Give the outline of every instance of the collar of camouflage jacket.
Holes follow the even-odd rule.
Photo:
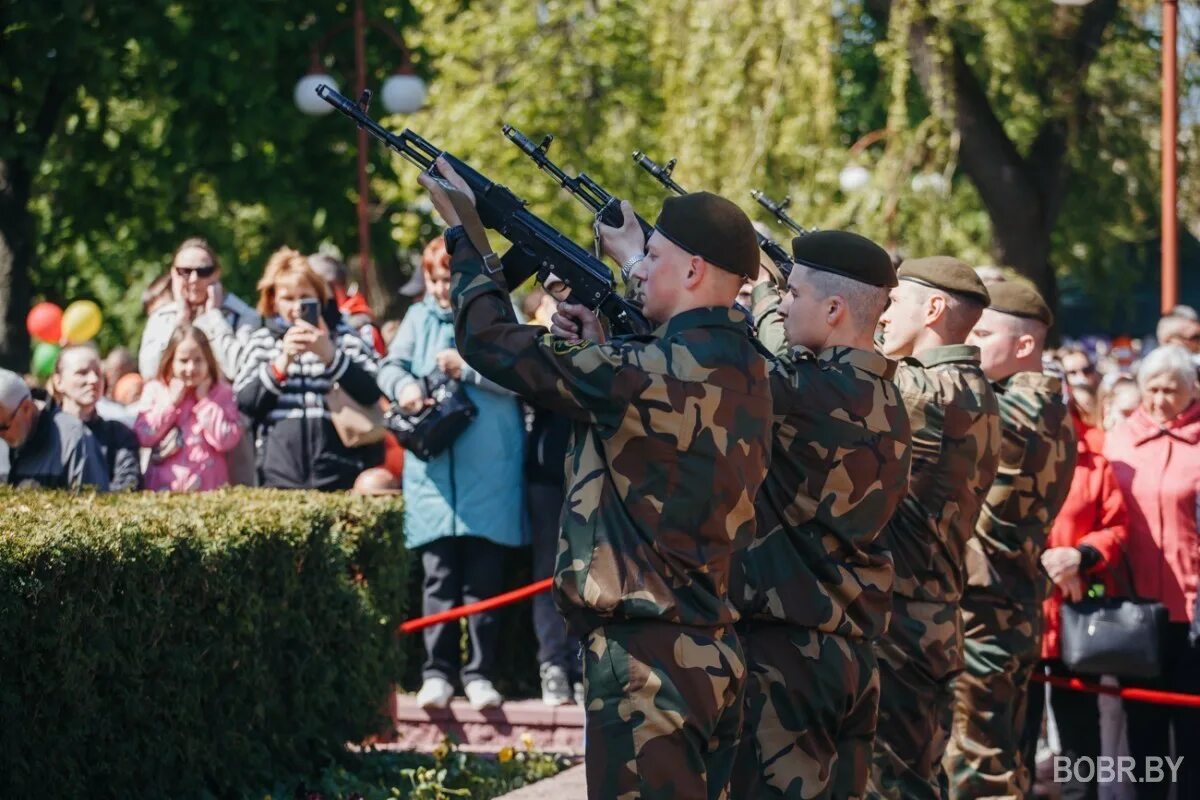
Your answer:
[[[834,365],[848,365],[885,380],[892,380],[897,363],[878,353],[846,346],[833,346],[822,350],[817,359],[825,364]]]
[[[930,367],[950,363],[964,363],[979,364],[981,359],[979,347],[963,344],[953,344],[929,348],[913,356],[915,360],[919,362],[921,366]]]
[[[994,388],[998,391],[1003,392],[1023,388],[1027,388],[1037,394],[1062,396],[1062,382],[1060,378],[1040,372],[1018,372],[1008,378],[993,383]]]
[[[704,327],[725,327],[745,332],[748,318],[745,313],[737,309],[728,307],[701,307],[678,313],[655,331],[655,337],[667,338],[688,329]]]

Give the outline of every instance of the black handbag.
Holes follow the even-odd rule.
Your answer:
[[[427,461],[446,450],[467,427],[477,414],[477,409],[460,382],[450,378],[439,370],[421,379],[425,397],[433,399],[434,403],[411,415],[403,413],[395,404],[386,414],[384,424],[395,436],[400,445],[409,453],[423,461]]]
[[[1162,674],[1162,650],[1169,618],[1166,607],[1161,602],[1139,597],[1136,593],[1128,560],[1124,557],[1128,597],[1113,597],[1091,598],[1075,603],[1063,603],[1061,613],[1060,642],[1061,659],[1068,669],[1078,674],[1092,676],[1111,675],[1128,678],[1154,679]]]

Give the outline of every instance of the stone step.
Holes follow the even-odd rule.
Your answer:
[[[583,800],[586,796],[585,766],[581,764],[564,771],[552,777],[503,795],[495,800]]]
[[[507,746],[520,749],[530,740],[534,750],[571,755],[583,754],[584,709],[572,704],[550,708],[537,699],[505,701],[500,708],[475,711],[465,699],[455,698],[447,709],[424,710],[417,705],[415,695],[397,693],[393,707],[394,731],[375,744],[381,749],[415,750],[429,753],[448,736],[456,741],[460,749],[469,752],[495,753]]]

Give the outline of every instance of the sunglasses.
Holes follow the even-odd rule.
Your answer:
[[[175,266],[174,269],[175,273],[180,277],[186,280],[189,275],[194,275],[200,279],[206,279],[211,277],[218,271],[216,266],[211,265],[206,267],[190,268]]]

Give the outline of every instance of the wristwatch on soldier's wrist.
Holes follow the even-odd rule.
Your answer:
[[[626,260],[621,266],[620,270],[623,280],[628,282],[630,278],[633,269],[646,257],[645,253],[637,253]]]
[[[466,236],[465,228],[461,225],[448,227],[444,233],[444,241],[447,252],[450,256],[453,256],[458,245]]]

